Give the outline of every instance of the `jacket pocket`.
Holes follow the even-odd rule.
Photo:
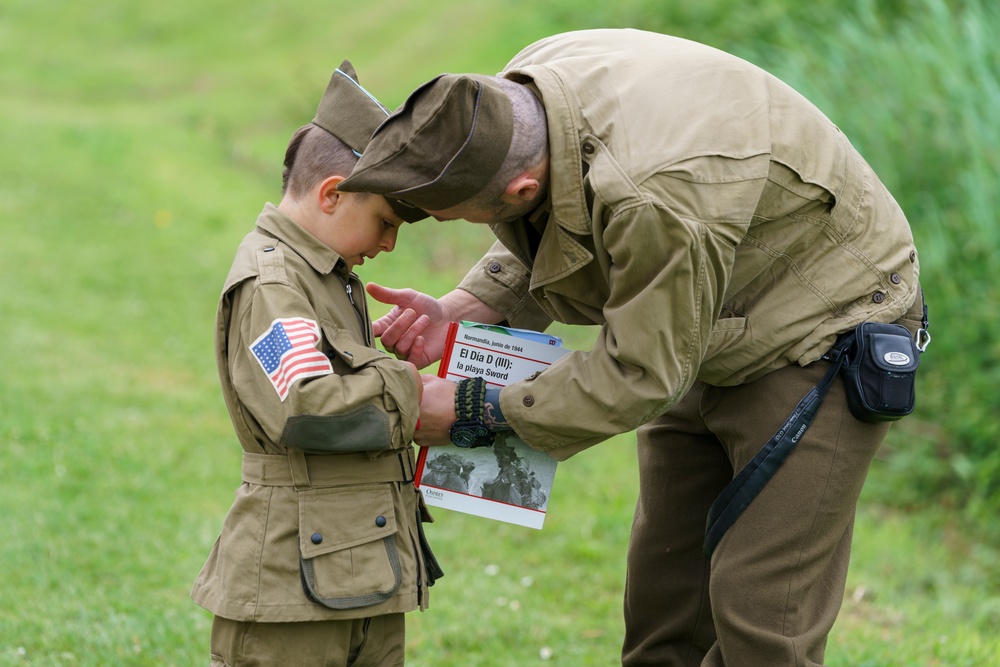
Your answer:
[[[356,340],[354,336],[327,320],[320,318],[320,324],[329,350],[325,350],[329,356],[335,357],[352,371],[354,371],[375,360],[387,356],[376,349]]]
[[[741,316],[721,317],[714,326],[705,355],[703,360],[710,360],[720,355],[728,348],[739,341],[745,336],[747,329],[747,318]]]
[[[402,581],[402,572],[396,540],[398,530],[390,488],[386,485],[365,485],[343,488],[305,490],[298,493],[299,521],[300,570],[303,587],[308,598],[328,608],[342,610],[372,606],[387,601],[394,596]]]
[[[347,373],[357,373],[363,369],[373,369],[378,378],[366,380],[381,389],[382,408],[389,416],[390,443],[388,447],[379,447],[379,449],[398,449],[407,447],[414,432],[419,411],[417,407],[419,403],[416,384],[404,363],[382,352],[358,342],[345,332],[321,318],[320,322],[327,345],[331,349],[326,353],[335,357],[334,367],[339,373],[338,365],[343,364]]]
[[[721,385],[736,372],[746,367],[748,354],[752,355],[753,351],[748,345],[749,324],[747,318],[742,316],[721,317],[713,329],[706,352],[699,369],[697,379],[712,385]]]

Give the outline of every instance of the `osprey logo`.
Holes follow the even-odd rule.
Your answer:
[[[911,360],[907,354],[895,351],[884,353],[883,358],[886,363],[896,366],[905,366],[909,364]]]

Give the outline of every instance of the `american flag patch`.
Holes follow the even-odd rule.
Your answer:
[[[332,364],[328,358],[315,347],[320,338],[320,330],[317,322],[303,318],[274,319],[269,329],[251,344],[249,348],[269,378],[282,402],[287,397],[290,386],[297,380],[333,373]]]

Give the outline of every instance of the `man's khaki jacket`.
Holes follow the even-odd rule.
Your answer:
[[[428,597],[425,564],[419,546],[420,497],[412,483],[413,449],[410,444],[418,413],[417,386],[404,364],[374,349],[362,283],[344,268],[339,256],[269,204],[238,250],[223,291],[216,321],[217,362],[224,396],[243,452],[241,484],[218,539],[192,590],[193,600],[219,616],[239,621],[280,622],[359,618],[426,607]],[[296,366],[295,353],[310,366]],[[283,350],[288,353],[280,367],[276,361]]]
[[[547,115],[550,155],[547,219],[539,239],[526,219],[492,226],[499,241],[459,285],[506,315],[513,327],[545,328],[551,321],[602,326],[594,350],[574,352],[537,377],[507,386],[501,394],[501,408],[521,438],[560,459],[658,416],[683,396],[696,379],[719,386],[745,383],[788,364],[806,365],[822,357],[838,335],[863,321],[895,322],[914,303],[919,289],[917,256],[907,220],[894,199],[842,132],[805,98],[768,73],[731,55],[682,39],[634,30],[595,30],[558,35],[528,46],[507,65],[502,76],[527,85],[541,98]]]

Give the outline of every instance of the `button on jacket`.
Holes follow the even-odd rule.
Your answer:
[[[419,494],[412,485],[412,438],[418,411],[417,387],[405,365],[373,348],[371,326],[360,281],[345,269],[338,255],[268,204],[239,248],[221,297],[216,324],[217,361],[224,395],[243,453],[243,481],[217,541],[191,592],[195,601],[215,614],[237,621],[281,622],[357,618],[412,610],[427,605],[426,571],[418,545]],[[289,384],[271,368],[289,343],[268,338],[276,323],[285,322],[289,330],[304,322],[306,358],[315,365]]]
[[[574,352],[534,379],[508,385],[501,394],[503,412],[527,443],[562,459],[613,435],[642,425],[678,401],[696,380],[720,386],[738,385],[790,364],[805,365],[820,358],[840,333],[863,321],[895,322],[915,300],[918,289],[918,265],[909,226],[897,203],[841,131],[805,98],[768,73],[729,54],[687,40],[633,30],[594,30],[557,35],[528,46],[509,63],[501,75],[530,87],[545,105],[549,133],[550,177],[548,200],[536,216],[547,217],[540,239],[533,239],[524,220],[492,225],[499,241],[459,285],[505,315],[513,326],[543,328],[553,321],[602,326],[593,352]]]

